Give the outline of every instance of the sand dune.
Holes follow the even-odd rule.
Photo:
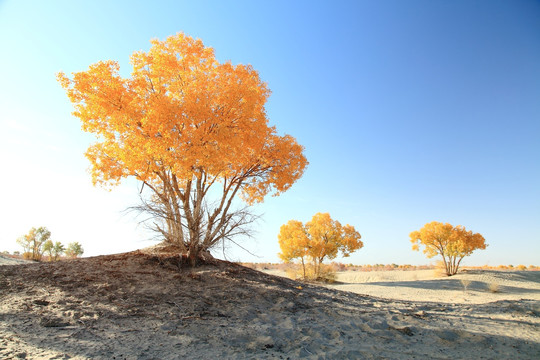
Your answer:
[[[302,283],[262,273],[234,264],[219,261],[194,269],[181,268],[177,258],[134,252],[54,263],[0,266],[0,359],[65,359],[297,359],[531,359],[540,358],[540,307],[537,273],[466,273],[472,280],[466,295],[458,286],[459,279],[431,279],[421,272],[408,281],[401,277],[415,274],[383,274],[392,278],[384,280],[372,276],[367,283],[361,274],[340,274],[341,282],[348,279],[354,282],[334,285],[359,290],[364,285],[385,296],[370,296]],[[423,297],[423,291],[438,291],[474,297],[492,296],[481,288],[483,283],[495,279],[501,280],[501,296],[516,296],[516,298],[497,298],[493,301],[431,301]],[[390,298],[402,292],[410,295],[418,291],[420,298],[405,300]]]

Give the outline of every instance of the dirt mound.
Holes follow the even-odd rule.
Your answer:
[[[13,266],[0,266],[0,358],[111,359],[199,359],[218,358],[223,359],[350,358],[442,358],[533,358],[540,353],[538,302],[524,300],[500,302],[489,305],[460,305],[397,301],[337,291],[269,275],[232,263],[216,260],[195,268],[187,267],[179,256],[158,254],[146,251],[47,263],[35,263]]]

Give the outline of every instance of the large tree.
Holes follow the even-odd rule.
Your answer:
[[[180,33],[163,41],[152,40],[149,52],[135,52],[131,57],[133,70],[129,78],[119,76],[119,64],[113,61],[104,61],[93,65],[86,71],[73,74],[70,80],[63,72],[57,76],[75,107],[74,115],[81,120],[83,130],[96,134],[99,141],[88,149],[86,154],[92,165],[92,176],[95,184],[115,185],[127,177],[135,177],[152,193],[144,199],[144,207],[154,218],[154,229],[159,232],[167,243],[177,246],[179,251],[187,255],[193,264],[214,245],[239,233],[250,220],[249,212],[234,207],[233,200],[238,194],[248,205],[262,201],[269,192],[278,195],[291,187],[302,175],[307,163],[302,147],[290,135],[278,136],[275,127],[269,126],[265,106],[270,91],[251,66],[220,63],[215,59],[213,48],[205,47],[201,41]]]
[[[419,244],[425,247],[423,251],[429,259],[439,254],[442,256],[447,276],[456,275],[463,258],[472,254],[475,249],[485,249],[487,245],[484,238],[481,234],[465,230],[467,229],[460,225],[456,226],[446,223],[435,222],[428,223],[418,231],[410,232],[410,239],[413,244],[413,250],[419,251]]]
[[[304,278],[306,277],[304,257],[308,257],[313,262],[315,278],[319,278],[322,262],[326,259],[335,259],[340,252],[343,257],[348,257],[351,253],[363,247],[360,234],[354,227],[348,224],[344,226],[338,221],[332,219],[328,213],[318,213],[313,216],[311,220],[304,225],[300,221],[292,220],[280,228],[280,232],[278,238],[281,251],[278,255],[283,261],[288,262],[296,258],[300,258],[303,268]]]

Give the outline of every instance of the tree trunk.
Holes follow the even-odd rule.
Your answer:
[[[460,257],[455,267],[455,273],[457,273],[461,262],[463,258],[463,257],[464,256]]]
[[[233,199],[242,186],[243,178],[224,179],[222,193],[220,200],[214,204],[216,206],[209,207],[205,199],[210,187],[217,182],[215,178],[209,179],[202,169],[192,179],[180,184],[174,174],[164,171],[155,173],[162,180],[159,186],[143,182],[153,192],[151,198],[145,199],[141,196],[143,206],[132,208],[139,211],[150,213],[158,222],[153,222],[153,229],[162,235],[166,243],[178,247],[180,251],[188,260],[191,265],[196,266],[200,258],[204,258],[209,249],[220,241],[231,239],[234,235],[249,234],[249,230],[243,230],[244,226],[255,220],[255,216],[252,216],[246,209],[231,211]]]
[[[450,276],[450,271],[449,266],[450,266],[448,262],[447,263],[446,258],[444,254],[440,254],[442,255],[445,268],[446,274],[448,276]]]
[[[190,265],[190,266],[194,267],[198,264],[199,256],[199,251],[195,250],[195,249],[190,247],[190,249],[188,252],[187,257],[189,261]]]

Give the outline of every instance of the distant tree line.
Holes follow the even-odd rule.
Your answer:
[[[18,238],[17,243],[22,246],[23,250],[22,258],[30,260],[39,261],[44,261],[44,255],[46,255],[49,261],[57,261],[63,255],[64,255],[70,258],[75,258],[82,255],[85,252],[80,243],[76,242],[71,242],[65,247],[60,241],[53,242],[50,238],[52,233],[45,227],[34,228],[33,226],[28,233]]]

